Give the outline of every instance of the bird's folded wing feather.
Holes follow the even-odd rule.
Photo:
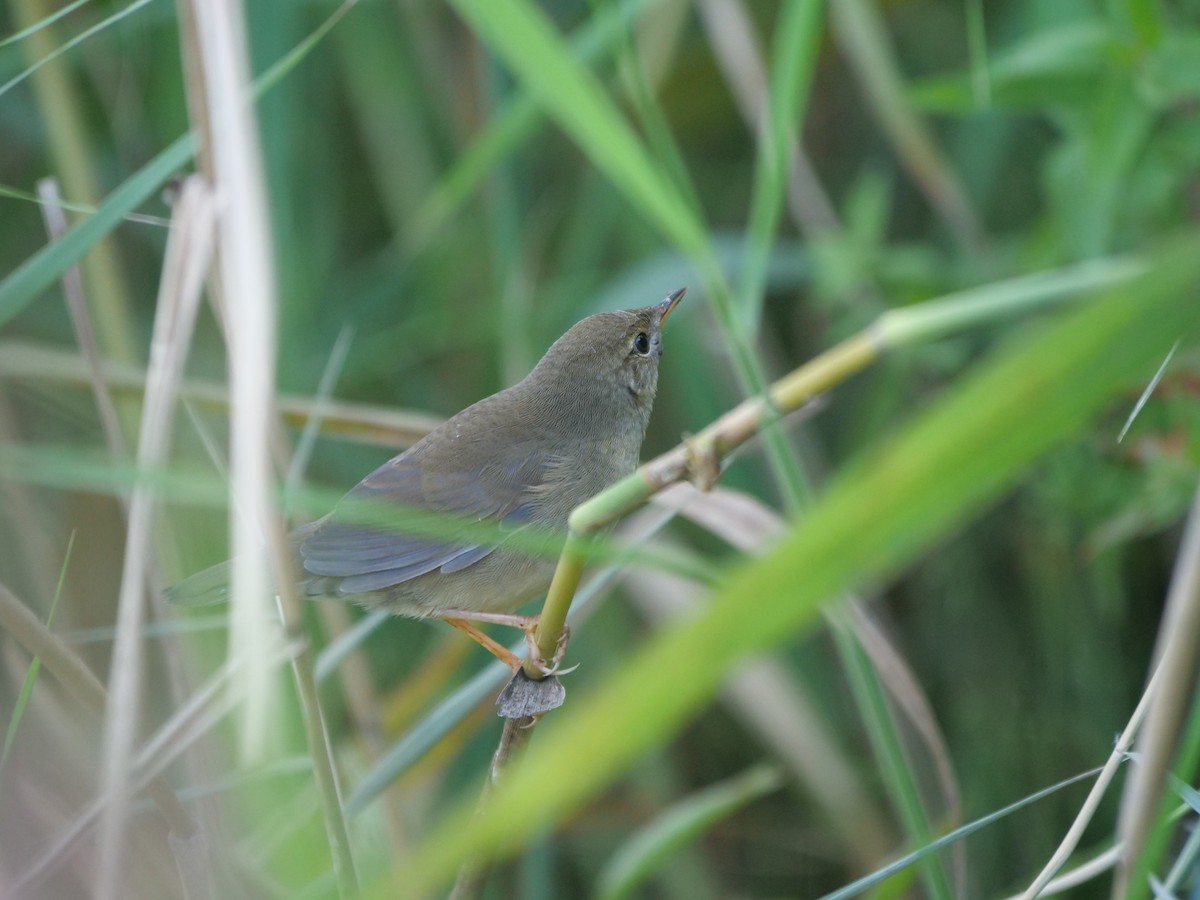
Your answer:
[[[494,551],[496,544],[465,536],[461,540],[406,533],[395,528],[352,521],[335,510],[330,517],[317,524],[299,547],[305,570],[314,575],[338,579],[338,592],[350,594],[385,589],[436,570],[446,574],[461,571]],[[532,453],[502,470],[491,468],[475,473],[427,471],[420,460],[403,455],[378,468],[344,498],[343,506],[386,504],[444,512],[453,517],[494,522],[509,528],[528,523],[532,511],[530,487],[539,484],[544,467],[538,453]]]

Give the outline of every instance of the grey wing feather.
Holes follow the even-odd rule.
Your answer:
[[[436,570],[449,574],[465,569],[491,554],[496,546],[468,539],[461,541],[408,534],[392,529],[339,520],[337,510],[315,527],[299,547],[305,570],[314,575],[336,578],[339,593],[352,594],[387,589]],[[419,460],[406,453],[376,470],[348,494],[346,500],[386,502],[446,512],[456,516],[514,524],[527,522],[531,512],[529,486],[539,483],[543,467],[536,453],[523,457],[518,464],[486,477],[477,474],[424,472]]]

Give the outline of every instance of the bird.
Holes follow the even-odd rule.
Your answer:
[[[511,546],[505,535],[530,527],[565,536],[568,518],[577,506],[636,469],[657,390],[663,326],[687,290],[681,287],[650,307],[597,313],[581,320],[555,341],[525,378],[451,416],[414,445],[365,476],[325,517],[295,530],[289,537],[299,560],[300,583],[306,596],[344,599],[406,617],[441,619],[469,636],[517,672],[525,662],[479,629],[475,623],[493,623],[521,628],[529,641],[532,661],[544,674],[555,671],[565,644],[550,662],[539,657],[533,637],[537,617],[515,615],[515,611],[548,590],[556,560]],[[431,537],[368,521],[362,510],[390,505],[447,515],[447,521],[499,525],[500,539],[489,539],[477,528]],[[215,567],[169,588],[169,599],[182,605],[212,598],[214,590],[227,592],[228,574]]]

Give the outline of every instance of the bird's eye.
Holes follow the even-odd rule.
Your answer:
[[[650,349],[650,340],[646,333],[642,332],[637,334],[633,342],[633,347],[634,351],[643,356],[648,354]]]

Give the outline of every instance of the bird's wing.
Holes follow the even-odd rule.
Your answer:
[[[299,547],[305,570],[315,575],[337,578],[340,593],[352,594],[387,589],[436,570],[448,574],[462,570],[488,556],[497,546],[464,535],[463,540],[408,534],[392,528],[339,519],[337,510],[328,518],[317,524]],[[498,523],[503,527],[518,527],[529,522],[532,511],[530,487],[540,483],[544,465],[536,451],[503,469],[490,468],[474,473],[431,471],[409,453],[396,458],[369,475],[347,495],[342,504],[392,504],[442,512],[460,518]]]

